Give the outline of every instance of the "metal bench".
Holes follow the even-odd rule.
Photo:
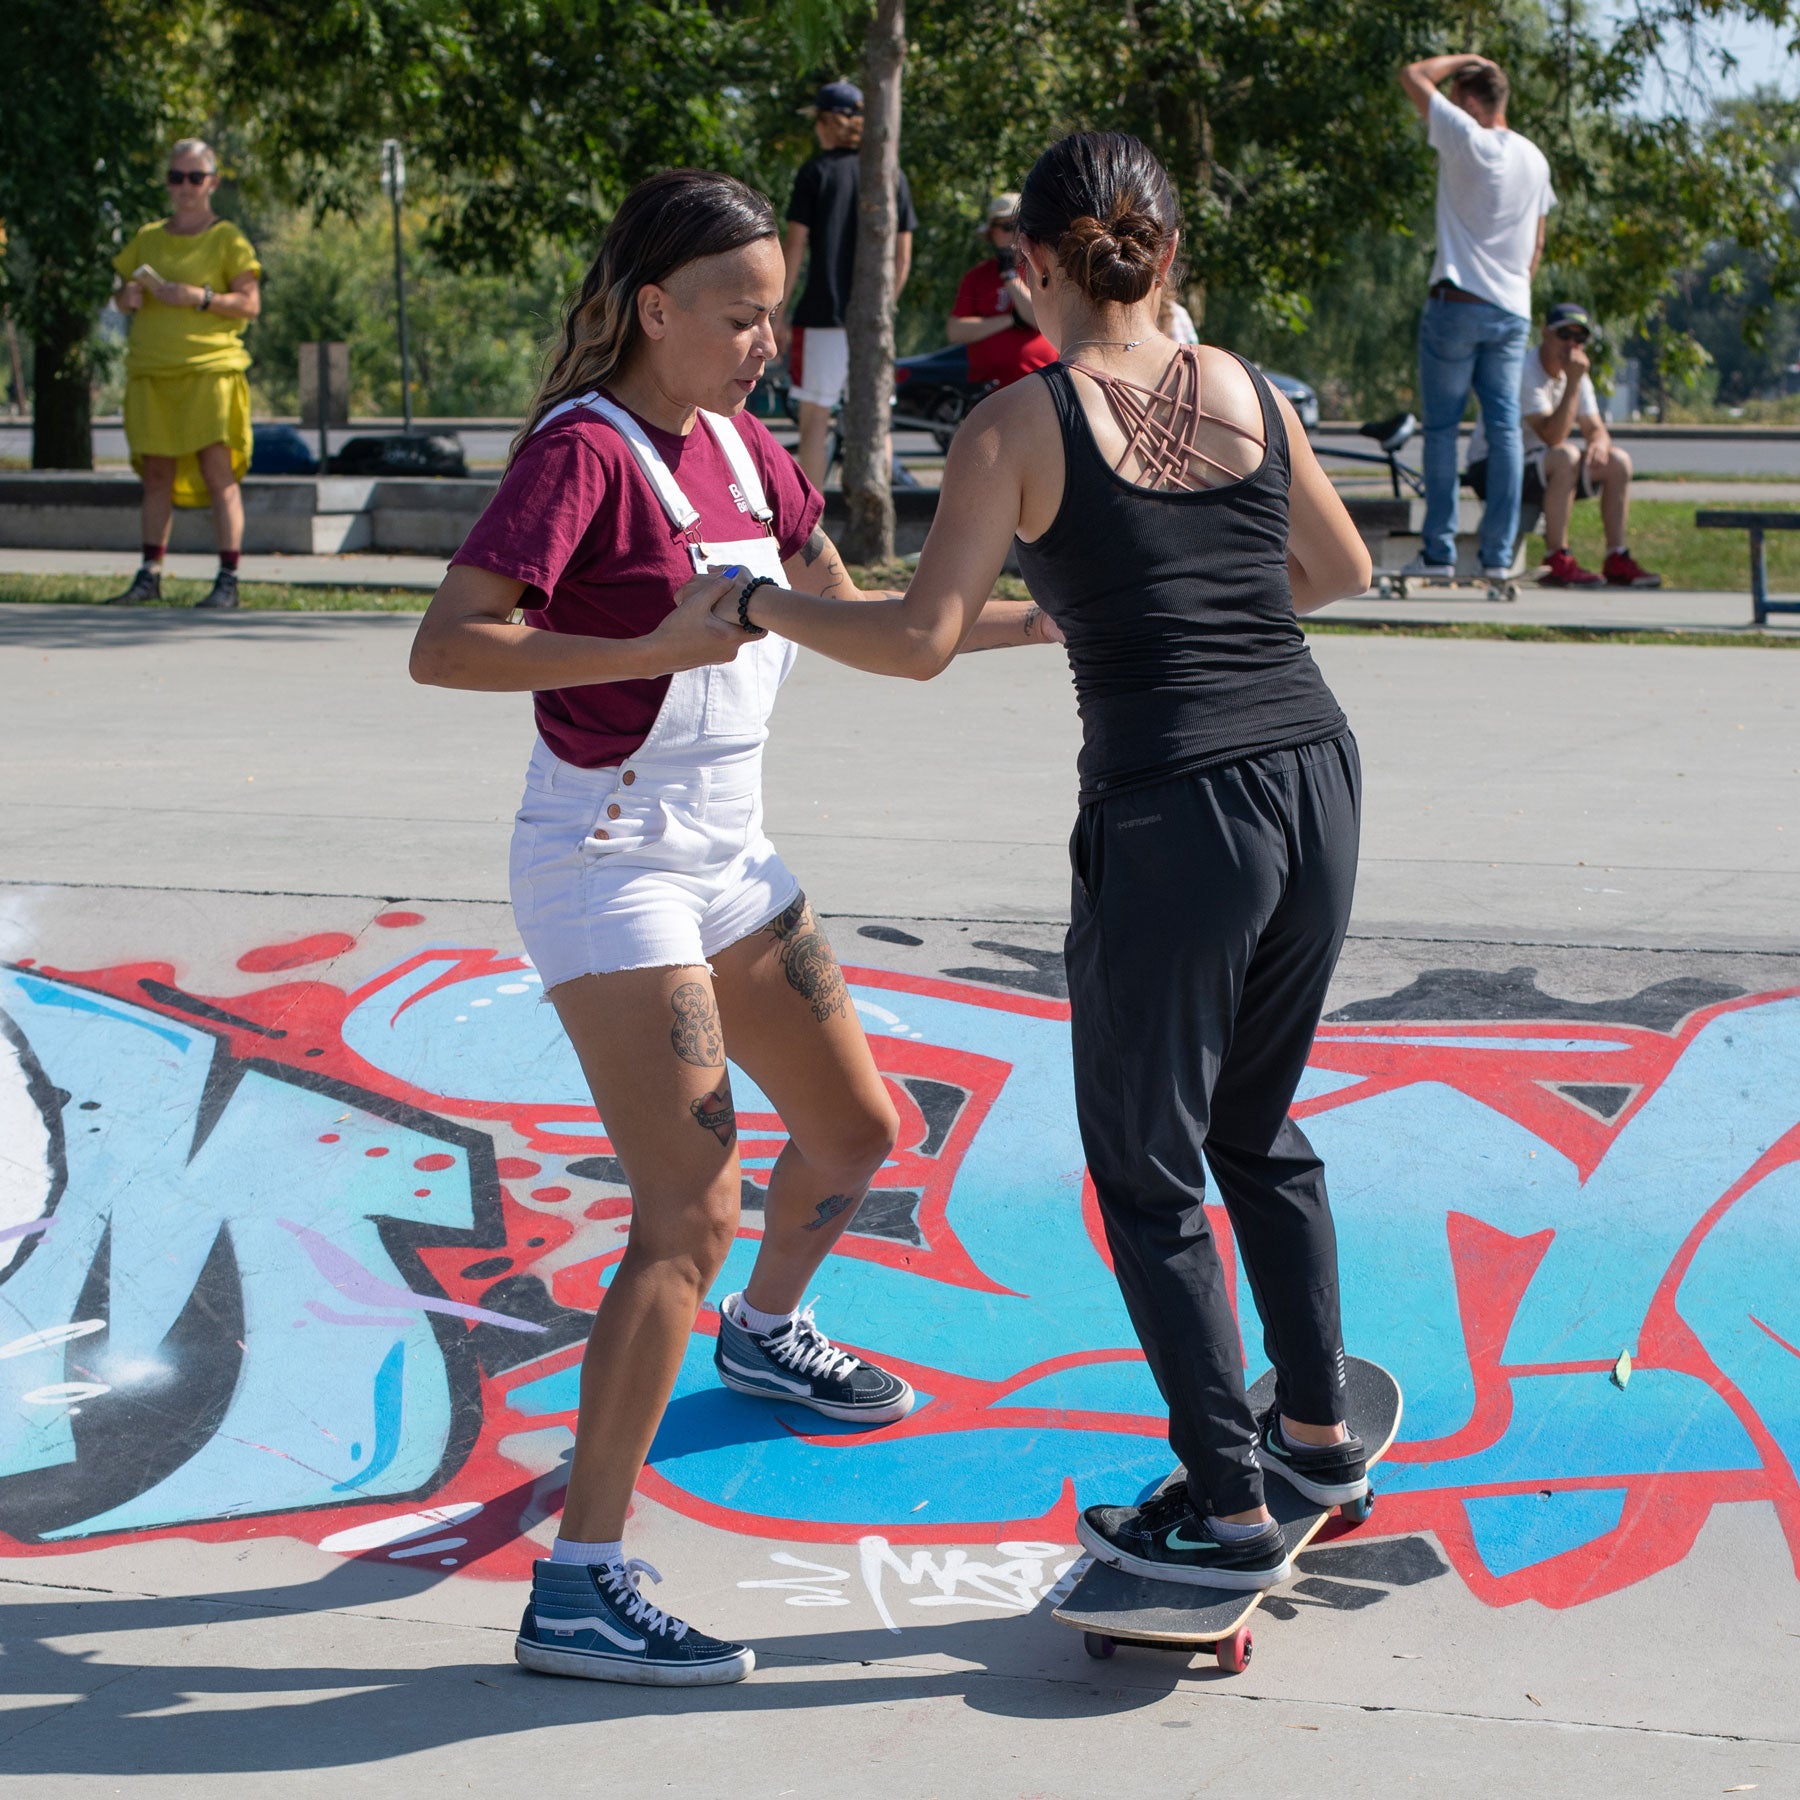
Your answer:
[[[1771,600],[1768,596],[1765,539],[1767,531],[1800,531],[1800,512],[1782,512],[1762,510],[1697,510],[1695,527],[1705,529],[1741,529],[1749,532],[1753,625],[1765,625],[1770,612],[1800,612],[1800,599]]]

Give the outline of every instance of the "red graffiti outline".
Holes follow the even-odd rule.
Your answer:
[[[1384,1533],[1431,1530],[1470,1589],[1489,1604],[1572,1606],[1632,1584],[1684,1558],[1714,1504],[1761,1499],[1773,1503],[1800,1572],[1800,1480],[1747,1400],[1716,1366],[1675,1305],[1681,1282],[1706,1236],[1772,1170],[1800,1159],[1797,1126],[1698,1217],[1658,1287],[1641,1329],[1636,1367],[1680,1372],[1705,1382],[1739,1418],[1762,1460],[1762,1468],[1558,1479],[1556,1488],[1625,1489],[1620,1524],[1601,1538],[1502,1577],[1482,1565],[1464,1502],[1480,1496],[1540,1491],[1532,1482],[1390,1494],[1378,1514]],[[1800,987],[1732,999],[1692,1013],[1673,1034],[1590,1020],[1323,1025],[1310,1066],[1359,1079],[1293,1108],[1301,1119],[1424,1080],[1444,1084],[1501,1114],[1569,1158],[1584,1183],[1701,1031],[1725,1014],[1800,996]],[[491,951],[423,950],[349,994],[322,981],[299,981],[204,1001],[251,1024],[209,1024],[237,1055],[277,1059],[457,1118],[506,1123],[533,1149],[568,1156],[611,1150],[591,1110],[524,1107],[420,1092],[362,1061],[341,1037],[347,1014],[404,975],[435,960],[451,965],[395,1011],[453,982],[526,968]],[[1476,1397],[1469,1421],[1448,1439],[1397,1444],[1396,1461],[1440,1461],[1499,1441],[1510,1418],[1513,1378],[1581,1371],[1602,1379],[1607,1363],[1509,1364],[1501,1359],[1513,1319],[1553,1233],[1516,1238],[1454,1211],[1445,1221]],[[852,1252],[938,1278],[1001,1293],[954,1242],[945,1215],[956,1170],[1010,1071],[993,1059],[897,1039],[877,1038],[885,1073],[942,1075],[949,1056],[972,1099],[936,1159],[897,1154],[891,1185],[921,1188],[920,1220],[935,1266],[891,1243],[856,1239]],[[514,1578],[534,1553],[509,1502],[546,1504],[545,1475],[517,1483],[517,1468],[496,1446],[511,1433],[554,1427],[556,1416],[514,1414],[508,1392],[578,1360],[577,1347],[482,1382],[483,1428],[476,1448],[446,1485],[420,1502],[446,1505],[491,1495],[457,1533],[469,1538],[459,1569]],[[1004,1397],[1061,1368],[1136,1356],[1119,1351],[1079,1351],[992,1382],[895,1364],[935,1399],[886,1433],[894,1437],[1017,1426],[1159,1436],[1158,1421],[1138,1415],[1004,1407]],[[1016,1535],[1072,1535],[1073,1482],[1041,1518],[954,1525],[885,1521],[830,1525],[738,1513],[695,1498],[650,1467],[640,1491],[689,1516],[750,1535],[807,1542],[848,1542],[874,1531],[895,1542],[994,1541]],[[394,1514],[393,1500],[321,1512],[194,1524],[17,1547],[20,1554],[56,1554],[156,1536],[226,1541],[328,1521],[333,1533]],[[846,968],[851,982],[1052,1020],[1068,1019],[1067,1003],[895,971]],[[176,985],[171,964],[148,962],[101,970],[41,972],[192,1024],[179,1006],[146,993],[141,981]],[[1602,1121],[1554,1091],[1554,1083],[1628,1084],[1636,1092],[1616,1118]],[[525,1229],[566,1244],[575,1226],[520,1206],[503,1187],[509,1251]],[[420,1252],[449,1296],[475,1292],[450,1265],[471,1253],[453,1247]],[[778,1144],[779,1122],[766,1115],[745,1119],[747,1147],[764,1154]],[[1521,1038],[1613,1039],[1619,1049],[1521,1050]],[[1082,1205],[1097,1252],[1107,1256],[1090,1183],[1084,1179]],[[580,1139],[544,1130],[555,1117],[594,1123],[594,1136]],[[1423,1034],[1492,1042],[1493,1050],[1416,1043]],[[1209,1207],[1234,1286],[1236,1265],[1220,1209]],[[598,1270],[617,1259],[617,1250],[563,1271]],[[924,1122],[895,1081],[909,1129]],[[854,1448],[839,1438],[810,1437],[823,1448]]]

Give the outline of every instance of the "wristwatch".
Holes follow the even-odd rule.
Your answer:
[[[209,311],[215,295],[215,291],[211,285],[203,285],[201,299],[196,306],[197,311],[204,312]]]

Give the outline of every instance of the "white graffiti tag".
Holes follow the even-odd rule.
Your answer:
[[[884,1536],[870,1535],[858,1540],[859,1573],[876,1612],[888,1630],[899,1633],[883,1587],[890,1575],[906,1587],[932,1590],[907,1597],[915,1607],[972,1606],[1027,1613],[1056,1591],[1077,1563],[1059,1544],[1027,1541],[1003,1541],[993,1548],[998,1561],[976,1560],[963,1548],[921,1548],[898,1553]],[[839,1606],[851,1603],[842,1588],[851,1579],[848,1569],[805,1561],[786,1552],[774,1552],[771,1561],[800,1572],[792,1577],[740,1581],[739,1588],[785,1591],[787,1604],[795,1606]]]

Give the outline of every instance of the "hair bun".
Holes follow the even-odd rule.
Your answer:
[[[1072,219],[1056,251],[1064,272],[1091,300],[1132,305],[1146,296],[1154,284],[1158,260],[1169,235],[1161,221],[1143,209],[1128,208],[1106,222],[1088,214]]]

